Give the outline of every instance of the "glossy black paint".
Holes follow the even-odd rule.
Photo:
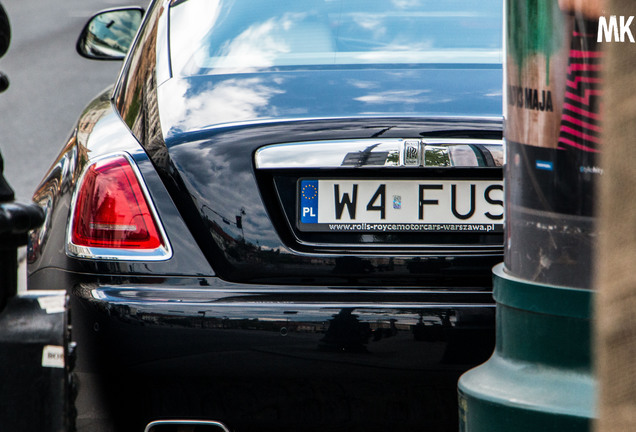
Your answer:
[[[148,421],[163,418],[216,419],[239,431],[274,430],[385,430],[391,427],[403,430],[452,430],[456,427],[455,386],[460,373],[471,365],[485,360],[491,352],[494,309],[480,304],[467,305],[458,312],[457,305],[444,302],[458,296],[442,292],[430,296],[431,304],[421,303],[423,293],[324,289],[313,292],[311,286],[282,292],[265,292],[250,285],[228,285],[219,281],[206,287],[188,285],[188,280],[165,280],[177,289],[165,291],[158,285],[133,284],[115,285],[88,283],[74,286],[74,319],[90,325],[84,326],[88,364],[77,364],[80,370],[98,369],[104,393],[115,415],[117,430],[138,430]],[[472,298],[486,300],[486,295]]]
[[[374,285],[418,285],[427,280],[448,286],[477,285],[488,286],[490,279],[490,267],[500,260],[502,236],[498,234],[461,239],[466,246],[458,246],[457,236],[437,236],[434,242],[446,247],[412,247],[408,248],[378,249],[377,244],[369,245],[352,256],[353,247],[307,247],[302,245],[286,225],[291,222],[281,214],[280,205],[274,191],[272,173],[255,175],[251,155],[261,146],[273,143],[315,139],[370,138],[387,129],[392,132],[386,136],[397,136],[401,133],[414,133],[413,129],[419,127],[415,136],[435,136],[423,121],[392,119],[356,120],[345,121],[301,121],[261,126],[237,127],[199,134],[199,139],[171,146],[169,153],[175,169],[181,175],[172,177],[176,196],[183,197],[183,206],[188,206],[193,214],[200,214],[205,226],[198,226],[198,239],[216,271],[226,279],[239,282],[287,284],[339,284],[358,283]],[[440,124],[446,123],[442,136],[449,136],[457,129],[457,134],[466,134],[470,122],[432,121],[431,129],[441,128]],[[441,173],[432,170],[415,169],[390,173],[392,177],[408,176],[424,177]],[[358,260],[363,273],[357,273],[351,265],[341,277],[341,259]],[[486,178],[501,178],[501,169],[482,169],[479,174]],[[284,174],[295,179],[316,174],[315,170],[290,172],[286,169]],[[494,121],[490,130],[478,130],[475,135],[498,135]],[[361,175],[354,170],[340,171],[336,174],[343,177]],[[395,262],[396,271],[386,271],[386,262],[391,257]],[[350,243],[364,245],[363,236],[359,235],[349,239]],[[336,173],[320,169],[320,175],[327,177]],[[236,216],[242,216],[242,228],[235,225]],[[454,275],[454,281],[443,281],[445,274]],[[468,171],[455,170],[454,174],[461,178]],[[365,177],[373,177],[374,172],[366,170]],[[464,275],[467,281],[460,282],[460,275]],[[485,129],[488,123],[478,125]]]
[[[167,13],[160,2],[153,2],[118,83],[89,103],[70,138],[33,197],[47,214],[43,227],[30,235],[29,289],[65,289],[70,293],[74,333],[79,345],[76,373],[79,383],[77,430],[140,431],[152,420],[175,418],[222,421],[233,430],[345,431],[390,429],[444,431],[457,430],[456,381],[461,373],[488,358],[494,343],[494,307],[491,296],[491,267],[502,260],[502,235],[436,236],[423,247],[416,237],[305,238],[291,227],[286,190],[307,170],[255,170],[255,150],[268,144],[345,139],[394,138],[501,138],[501,67],[479,66],[332,69],[268,71],[250,76],[175,78],[161,67]],[[66,230],[74,189],[84,168],[97,156],[126,151],[138,165],[174,252],[169,260],[158,262],[78,259],[65,254]],[[500,168],[452,171],[461,178],[501,178]],[[451,171],[408,169],[387,174],[396,177],[442,176]],[[237,107],[249,92],[259,92],[266,104]],[[428,97],[400,100],[389,97],[416,87]],[[365,91],[355,80],[381,84],[385,97]],[[337,171],[337,175],[357,176],[355,169]],[[335,172],[321,171],[311,175],[334,176]],[[220,93],[233,96],[225,99],[210,99]],[[388,176],[381,170],[364,174]]]
[[[180,101],[178,108],[162,115],[162,125],[168,147],[180,142],[183,134],[247,122],[256,123],[285,119],[327,118],[332,119],[368,117],[446,117],[457,116],[478,118],[495,117],[501,113],[501,65],[449,65],[441,64],[416,67],[393,66],[344,67],[331,69],[318,67],[299,70],[264,70],[254,74],[219,75],[174,78],[159,86],[159,105],[172,106],[175,99]],[[220,106],[213,102],[221,94],[226,102]]]

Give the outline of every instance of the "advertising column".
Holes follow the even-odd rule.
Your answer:
[[[592,253],[596,235],[594,225],[595,185],[602,172],[598,165],[601,125],[600,111],[601,93],[602,44],[597,42],[599,15],[591,6],[594,0],[585,0],[586,12],[573,9],[575,0],[509,1],[507,15],[507,51],[505,69],[505,132],[507,151],[506,183],[507,187],[507,241],[505,253],[505,268],[508,273],[529,281],[579,288],[591,288]]]
[[[595,224],[595,188],[603,171],[599,166],[602,124],[601,114],[603,53],[601,43],[597,42],[602,4],[596,0],[505,0],[504,112],[507,161],[505,171],[506,213],[504,263],[494,268],[494,296],[497,303],[497,340],[494,354],[488,362],[466,373],[459,382],[460,431],[585,431],[590,429],[594,411],[594,379],[591,371],[590,332],[594,252],[597,234]]]

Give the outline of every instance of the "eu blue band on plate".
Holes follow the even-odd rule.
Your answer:
[[[300,187],[300,221],[303,223],[318,223],[318,180],[302,180]]]

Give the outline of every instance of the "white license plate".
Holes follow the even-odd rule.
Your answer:
[[[298,182],[298,228],[303,231],[368,232],[502,232],[504,215],[503,200],[503,181],[491,180],[371,180],[303,179]]]

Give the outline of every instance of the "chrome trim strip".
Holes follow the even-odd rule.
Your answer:
[[[281,293],[276,290],[234,289],[158,288],[154,288],[124,285],[125,286],[92,288],[84,294],[85,298],[111,305],[126,305],[139,310],[161,310],[161,314],[190,314],[196,316],[202,311],[222,308],[237,311],[264,311],[279,312],[287,310],[308,311],[321,311],[327,314],[334,309],[351,308],[373,312],[391,310],[407,312],[414,310],[489,308],[495,307],[491,293],[487,291],[473,291],[469,290],[453,291],[434,290],[428,291],[419,288],[416,292],[403,289],[366,291],[344,290],[335,292],[327,290],[309,290],[310,294],[320,296],[314,300],[290,299],[281,300],[280,296],[306,294],[297,290],[285,290]],[[355,301],[344,301],[338,298],[330,300],[324,296],[353,295],[351,294],[368,296]],[[474,301],[460,301],[453,298],[470,296]],[[394,297],[407,295],[411,298],[398,300]],[[376,296],[383,296],[381,303]],[[421,300],[415,299],[421,296]]]
[[[168,80],[173,77],[172,76],[169,41],[168,35],[169,33],[169,6],[170,0],[163,0],[162,11],[158,19],[158,24],[156,48],[156,78],[158,86]]]
[[[488,139],[440,139],[369,139],[301,142],[296,143],[268,145],[257,150],[254,157],[256,169],[323,168],[354,168],[403,167],[502,167],[505,161],[503,141]]]
[[[328,315],[344,308],[353,309],[370,313],[391,310],[409,313],[414,310],[425,311],[444,309],[473,309],[480,308],[495,309],[497,304],[485,303],[459,304],[450,302],[436,303],[395,303],[387,302],[378,307],[378,302],[317,303],[313,304],[308,303],[298,304],[300,303],[287,304],[256,302],[233,302],[193,303],[179,302],[173,303],[144,301],[140,302],[117,302],[106,299],[100,300],[111,305],[115,304],[133,306],[138,309],[137,312],[145,312],[152,310],[165,316],[175,315],[202,316],[207,311],[217,310],[222,308],[240,313],[245,313],[257,311],[266,311],[277,312],[293,310],[301,312],[314,311],[321,311]],[[170,305],[170,309],[166,309],[166,305]]]
[[[66,235],[66,254],[71,257],[93,259],[136,261],[163,261],[172,258],[172,249],[166,233],[142,176],[137,165],[132,157],[127,152],[116,152],[96,158],[89,163],[84,167],[77,183],[77,188],[73,191],[73,195],[69,213],[69,220]],[[165,246],[150,250],[144,249],[140,250],[91,247],[86,247],[77,245],[72,242],[72,235],[74,214],[80,188],[83,182],[89,167],[102,160],[113,158],[119,156],[123,156],[129,163],[140,185],[143,195],[147,202],[153,217],[157,223],[157,227],[163,243]]]
[[[153,302],[158,301],[167,302],[201,304],[215,302],[220,296],[263,295],[286,295],[301,294],[305,296],[309,294],[314,295],[382,295],[386,296],[405,295],[431,296],[436,295],[491,295],[491,291],[486,291],[468,288],[460,289],[426,288],[418,287],[404,288],[400,287],[386,288],[367,287],[363,289],[347,288],[319,288],[308,286],[272,288],[268,286],[257,285],[253,287],[244,285],[240,287],[223,287],[207,286],[203,288],[183,286],[173,287],[152,287],[147,285],[127,284],[120,285],[105,285],[98,287],[90,287],[91,298],[113,302]],[[378,307],[384,307],[384,304],[377,304]]]
[[[405,312],[411,312],[415,310],[495,308],[497,304],[486,302],[482,300],[471,303],[464,303],[449,301],[395,301],[389,298],[381,302],[372,300],[351,302],[318,300],[313,302],[299,302],[268,300],[264,298],[259,298],[255,301],[241,298],[249,293],[239,293],[235,299],[228,300],[226,293],[218,293],[215,299],[212,293],[205,293],[210,299],[180,299],[175,296],[168,297],[165,292],[163,296],[151,297],[144,290],[124,288],[115,293],[111,290],[95,289],[90,293],[93,300],[111,305],[125,305],[136,308],[137,312],[155,310],[164,315],[184,315],[200,316],[202,312],[223,309],[244,313],[259,311],[269,311],[276,313],[292,310],[303,312],[311,311],[329,314],[344,307],[372,313],[390,310]],[[483,297],[492,294],[485,292],[478,292],[473,294]],[[456,295],[464,294],[463,292],[443,294]],[[434,293],[417,293],[422,296]],[[124,295],[129,289],[131,296]],[[264,293],[251,293],[252,295],[261,295]],[[177,295],[179,290],[174,290]]]

